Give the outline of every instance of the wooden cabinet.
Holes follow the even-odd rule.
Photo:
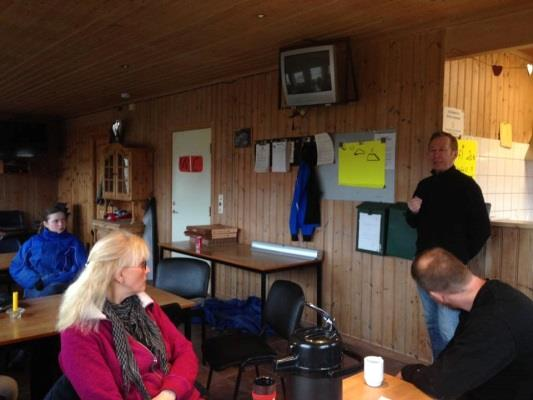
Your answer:
[[[122,200],[126,201],[146,199],[152,194],[152,154],[151,150],[144,148],[139,148],[125,147],[119,144],[110,144],[104,151],[102,177],[102,182],[103,198],[107,200]]]
[[[144,224],[141,222],[133,222],[126,220],[112,221],[108,221],[100,219],[94,219],[92,223],[93,234],[94,236],[94,241],[96,241],[114,230],[122,229],[138,235],[142,236],[144,232]]]
[[[146,202],[153,192],[153,153],[150,149],[141,147],[129,147],[116,143],[103,146],[98,161],[98,181],[101,186],[102,197],[105,201],[103,205],[97,206],[96,217],[92,223],[93,237],[94,242],[113,230],[123,229],[142,236],[145,227],[141,222]],[[131,213],[131,219],[111,221],[104,219],[106,214],[116,209],[125,210]]]

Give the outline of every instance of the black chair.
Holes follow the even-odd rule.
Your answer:
[[[48,392],[44,398],[44,400],[78,400],[80,399],[69,380],[63,374],[54,384]]]
[[[16,238],[11,237],[7,237],[0,240],[0,253],[4,253],[17,252],[21,246],[20,241]]]
[[[266,330],[269,325],[275,333],[284,339],[288,340],[294,330],[298,327],[305,303],[304,292],[298,284],[284,280],[277,280],[273,284],[269,292],[264,309],[264,319],[265,323],[259,335],[247,333],[235,333],[213,337],[206,340],[203,349],[203,355],[210,368],[207,384],[207,391],[209,391],[213,370],[220,371],[230,367],[238,367],[238,374],[235,386],[233,399],[237,399],[242,373],[246,366],[254,365],[256,369],[256,376],[258,376],[258,365],[271,362],[278,354],[266,343]]]
[[[66,376],[62,375],[54,384],[44,398],[44,400],[80,400],[80,399],[72,385]],[[204,398],[206,398],[207,393],[204,387],[200,383],[196,381],[195,384],[196,389],[200,392],[200,395]]]
[[[187,310],[190,317],[200,317],[202,320],[202,344],[204,343],[205,337],[205,323],[202,306],[205,299],[208,295],[208,289],[210,277],[210,267],[208,263],[202,260],[184,257],[177,257],[163,259],[158,263],[155,281],[155,286],[164,290],[194,301],[199,305],[191,310]],[[172,307],[163,308],[167,313],[172,321],[178,326],[184,318],[179,318],[180,313],[176,312],[172,312]],[[185,336],[190,340],[191,334],[190,318],[185,318]]]
[[[11,237],[7,237],[0,240],[0,253],[6,253],[17,252],[21,246],[20,242],[17,238]],[[8,294],[12,292],[12,288],[13,282],[9,274],[8,270],[2,270],[0,273],[0,285],[7,285]]]

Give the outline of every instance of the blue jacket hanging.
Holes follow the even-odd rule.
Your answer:
[[[292,241],[298,241],[298,234],[301,229],[304,241],[311,241],[315,230],[320,224],[320,202],[321,192],[319,186],[315,168],[316,162],[316,147],[314,143],[305,143],[302,149],[302,156],[296,181],[290,215],[289,224]]]

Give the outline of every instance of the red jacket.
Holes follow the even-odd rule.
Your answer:
[[[97,330],[86,333],[82,333],[77,327],[70,327],[61,333],[61,350],[59,358],[62,370],[71,383],[82,400],[117,399],[140,400],[141,396],[135,385],[131,384],[129,392],[125,398],[121,393],[122,381],[122,371],[115,352],[111,329],[111,322],[100,313],[94,317],[100,319]],[[159,367],[153,368],[156,359],[150,350],[130,336],[128,338],[132,351],[137,362],[142,379],[151,398],[155,396],[165,389],[171,390],[176,393],[176,400],[195,400],[201,398],[194,385],[198,370],[198,361],[191,344],[173,325],[159,306],[144,292],[138,295],[148,314],[156,323],[161,331],[167,352],[167,358],[169,365],[169,373],[165,376]]]

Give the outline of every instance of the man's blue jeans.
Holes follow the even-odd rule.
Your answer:
[[[442,305],[434,301],[430,296],[428,292],[420,287],[418,288],[420,299],[422,304],[433,355],[433,361],[442,352],[452,338],[459,322],[459,311]]]

